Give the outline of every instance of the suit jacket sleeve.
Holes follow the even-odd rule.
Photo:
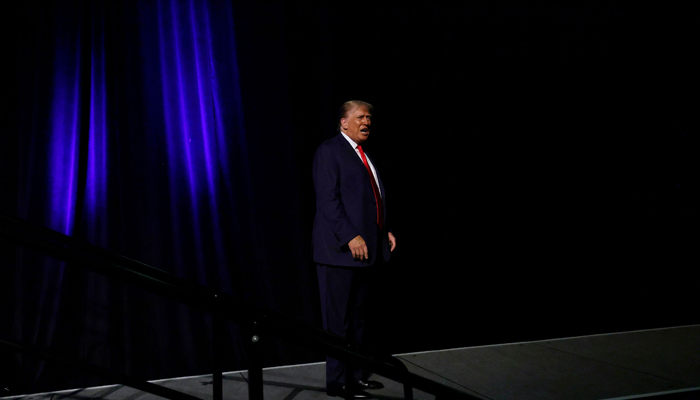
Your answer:
[[[338,160],[330,150],[329,146],[321,146],[316,153],[314,160],[313,171],[313,177],[316,195],[317,211],[317,217],[323,218],[338,241],[338,246],[343,246],[360,234],[360,230],[353,224],[345,209],[340,191],[340,166]]]

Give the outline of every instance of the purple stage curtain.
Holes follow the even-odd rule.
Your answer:
[[[99,1],[64,1],[31,10],[24,42],[31,46],[20,50],[22,92],[19,118],[17,216],[125,255],[246,300],[252,291],[239,267],[254,268],[255,251],[258,247],[254,230],[255,209],[252,197],[234,31],[234,13],[228,1],[160,0],[121,2]],[[8,316],[10,329],[3,336],[95,364],[149,379],[210,372],[210,316],[20,248],[15,261],[2,271],[14,284]],[[29,357],[13,355],[14,372],[32,392],[111,383]],[[242,368],[244,359],[237,327],[230,325],[226,368]]]

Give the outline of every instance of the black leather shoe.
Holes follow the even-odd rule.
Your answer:
[[[357,400],[371,399],[372,397],[370,394],[360,390],[356,390],[351,393],[350,398]],[[346,398],[346,394],[345,387],[341,389],[331,390],[326,391],[328,396],[335,396],[343,398]]]
[[[357,383],[358,387],[359,387],[366,390],[379,389],[385,388],[383,384],[377,381],[366,380],[358,380]]]

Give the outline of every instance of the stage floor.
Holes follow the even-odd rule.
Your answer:
[[[453,349],[399,355],[411,371],[480,398],[496,400],[564,400],[587,399],[593,400],[614,399],[700,399],[700,325],[527,342]],[[301,365],[264,369],[264,395],[266,400],[320,400],[331,399],[325,395],[325,363]],[[160,398],[120,385],[9,397],[4,399],[83,399],[99,398],[119,400],[143,400]],[[152,381],[155,383],[205,399],[211,399],[211,375]],[[224,399],[247,400],[247,372],[231,372],[224,375]],[[402,385],[379,376],[372,377],[384,383],[386,388],[371,392],[377,399],[399,399],[403,397]],[[415,400],[433,400],[434,396],[414,389]]]

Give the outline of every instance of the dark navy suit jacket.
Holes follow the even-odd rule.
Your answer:
[[[313,258],[316,263],[335,266],[354,267],[361,267],[373,265],[378,257],[387,262],[390,257],[390,249],[386,232],[390,232],[386,210],[386,193],[376,165],[373,161],[383,201],[385,222],[383,233],[377,228],[376,205],[369,174],[362,160],[341,133],[320,145],[314,157],[313,177],[316,194],[316,213],[313,232]],[[347,243],[360,234],[368,246],[369,260],[364,261],[354,260]]]

